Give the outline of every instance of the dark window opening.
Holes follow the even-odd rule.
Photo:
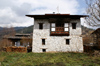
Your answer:
[[[42,49],[42,52],[46,52],[46,49]]]
[[[76,23],[72,23],[72,29],[76,29]]]
[[[66,44],[70,45],[69,44],[69,39],[66,39]]]
[[[39,29],[43,29],[43,23],[39,23]]]
[[[65,31],[64,30],[64,23],[56,23],[56,31],[61,32]]]
[[[64,23],[56,23],[56,27],[64,27]]]
[[[45,39],[42,39],[42,45],[45,45]]]

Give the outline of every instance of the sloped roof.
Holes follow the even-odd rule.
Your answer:
[[[95,34],[100,33],[100,28],[97,29],[93,32],[90,34]]]

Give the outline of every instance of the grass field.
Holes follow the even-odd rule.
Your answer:
[[[0,62],[1,66],[100,66],[100,57],[95,56],[91,56],[87,54],[83,53],[16,53],[12,52],[8,53],[4,52],[0,52]]]

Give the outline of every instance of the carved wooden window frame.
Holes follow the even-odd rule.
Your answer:
[[[68,25],[68,27],[65,27],[65,22],[64,24],[64,32],[69,32],[69,23],[66,22]],[[68,28],[68,31],[65,31],[65,28]]]
[[[55,24],[54,22],[55,26],[52,26],[53,23],[50,23],[50,29],[51,29],[50,31],[55,32],[56,31],[56,23]],[[54,31],[52,31],[52,29],[55,29]]]

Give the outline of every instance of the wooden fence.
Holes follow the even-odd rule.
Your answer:
[[[25,52],[26,53],[27,52],[27,48],[25,47],[8,47],[4,48],[6,52]]]
[[[84,45],[84,52],[93,52],[93,46],[88,46]]]
[[[100,46],[94,46],[84,45],[84,52],[94,52],[92,51],[96,50],[100,51]]]

